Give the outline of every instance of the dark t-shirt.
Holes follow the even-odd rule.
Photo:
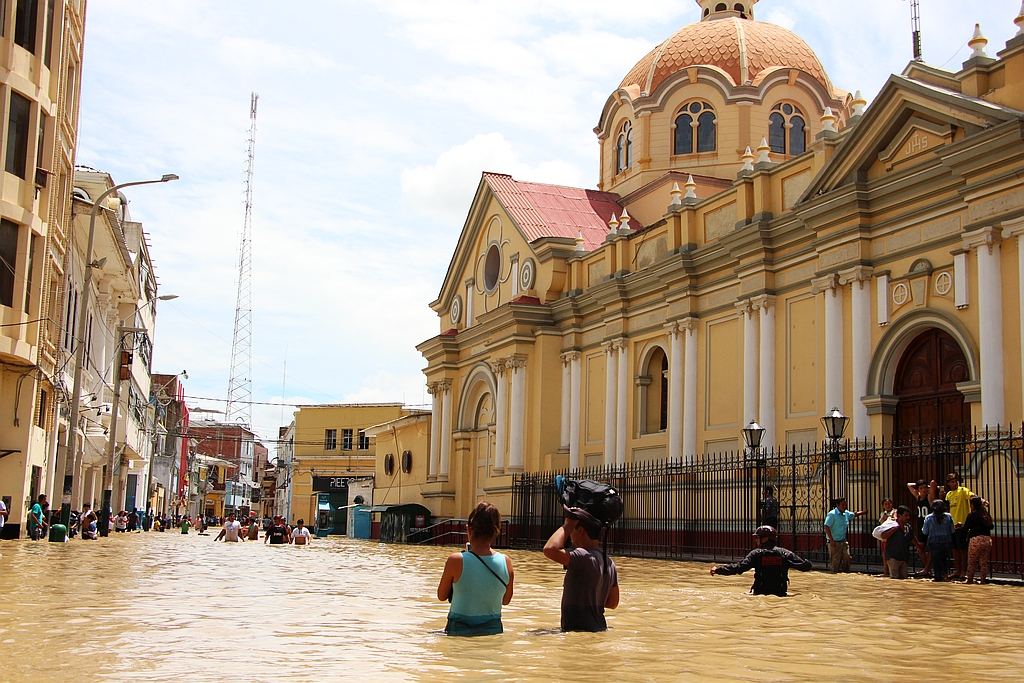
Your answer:
[[[923,532],[924,519],[931,513],[931,507],[927,495],[923,498],[916,498],[917,516],[917,530],[919,534]]]
[[[755,579],[750,591],[756,595],[771,595],[786,596],[788,587],[788,570],[792,568],[802,571],[809,571],[812,567],[812,563],[787,549],[775,546],[770,548],[766,547],[753,549],[741,562],[717,567],[716,574],[731,575],[740,574],[753,568],[755,572]]]
[[[275,525],[270,527],[267,533],[269,540],[269,544],[285,544],[288,531],[286,526],[280,525]]]
[[[968,538],[972,538],[976,536],[990,536],[994,525],[985,523],[983,515],[972,511],[967,517],[963,527]]]
[[[597,549],[586,549],[576,548],[570,551],[570,561],[565,574],[561,607],[561,630],[566,631],[589,631],[594,632],[606,630],[607,624],[604,615],[604,606],[612,587],[617,586],[617,572],[614,562]]]
[[[914,534],[913,528],[908,525],[905,527],[898,527],[895,532],[886,539],[885,546],[885,555],[886,559],[891,559],[903,562],[909,562],[911,546],[913,542]]]
[[[779,522],[780,506],[778,499],[774,495],[770,495],[763,501],[763,524],[771,526],[777,530]]]

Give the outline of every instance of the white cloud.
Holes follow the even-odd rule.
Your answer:
[[[541,162],[532,166],[521,161],[510,143],[499,132],[479,135],[442,153],[434,164],[407,169],[401,175],[403,205],[428,213],[449,222],[458,221],[461,226],[483,171],[506,173],[518,179],[569,185],[580,184],[583,174],[571,163],[558,159]]]

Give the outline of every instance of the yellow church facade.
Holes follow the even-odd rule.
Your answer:
[[[743,448],[740,430],[753,419],[767,429],[762,447],[814,444],[824,437],[819,418],[834,406],[851,418],[847,438],[891,439],[1018,424],[1024,419],[1024,243],[1024,30],[991,57],[980,29],[969,42],[974,54],[955,73],[914,61],[888,81],[870,103],[833,85],[809,45],[786,29],[755,20],[753,2],[726,4],[700,0],[702,20],[681,29],[640,61],[609,97],[594,128],[601,147],[598,190],[542,185],[484,172],[434,309],[440,334],[420,344],[433,410],[373,432],[396,443],[378,444],[378,479],[387,448],[408,450],[414,463],[400,484],[403,500],[423,504],[438,516],[464,517],[479,498],[488,498],[507,513],[513,473],[650,461],[697,462]],[[1024,16],[1003,18],[1024,27]]]

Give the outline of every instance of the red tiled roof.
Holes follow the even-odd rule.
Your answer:
[[[496,197],[530,242],[546,237],[560,237],[574,239],[582,232],[585,250],[591,251],[603,243],[608,232],[608,223],[613,213],[618,217],[623,209],[618,203],[619,195],[587,189],[518,181],[508,175],[485,172],[483,176]],[[631,219],[630,227],[636,231],[642,227]]]

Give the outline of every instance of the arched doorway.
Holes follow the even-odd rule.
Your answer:
[[[481,397],[476,410],[473,428],[473,456],[475,480],[475,493],[476,501],[484,500],[485,496],[484,486],[487,480],[489,466],[491,465],[494,452],[493,434],[494,412],[490,393]]]
[[[893,435],[895,440],[926,439],[936,436],[963,434],[970,431],[970,407],[965,403],[963,394],[955,385],[970,379],[969,365],[959,344],[946,332],[937,328],[930,328],[921,333],[908,345],[899,361],[894,378],[893,393],[898,398]]]

